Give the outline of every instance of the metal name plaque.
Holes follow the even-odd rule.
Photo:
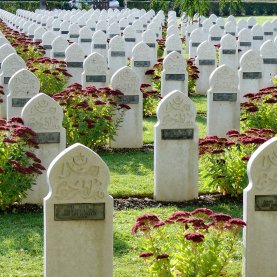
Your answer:
[[[111,57],[125,57],[125,51],[111,51]]]
[[[78,38],[79,36],[79,34],[70,34],[70,36],[68,37],[73,38]]]
[[[29,38],[34,38],[34,35],[29,35]]]
[[[24,107],[25,105],[31,98],[12,98],[12,107]]]
[[[87,76],[86,77],[86,82],[106,82],[106,75],[89,75]]]
[[[192,43],[192,47],[198,47],[200,44],[201,43]]]
[[[105,203],[71,203],[67,204],[54,204],[54,220],[57,221],[84,220],[104,220],[105,218]]]
[[[53,28],[53,31],[59,31],[61,29],[59,28]]]
[[[277,195],[255,195],[255,211],[277,211]]]
[[[263,61],[264,64],[277,64],[277,59],[275,58],[264,58]]]
[[[228,34],[235,36],[235,32],[225,32]]]
[[[4,77],[4,84],[8,84],[11,77]]]
[[[180,53],[181,55],[181,50],[168,50],[167,53],[168,54],[174,51]]]
[[[211,37],[211,41],[220,41],[221,39],[221,37]]]
[[[46,23],[44,23],[43,22],[42,27],[45,27],[46,25]]]
[[[273,28],[273,31],[277,32],[277,28]]]
[[[92,42],[92,39],[86,38],[81,39],[83,38],[81,38],[80,42]]]
[[[128,42],[136,42],[136,38],[125,38],[125,41]]]
[[[94,44],[94,49],[106,49],[106,44]]]
[[[37,133],[36,139],[39,144],[47,144],[56,143],[60,143],[60,132],[45,132],[41,133]]]
[[[61,31],[61,34],[68,34],[70,32],[68,31]]]
[[[145,43],[151,48],[155,48],[156,44],[154,43]]]
[[[224,26],[218,26],[222,29],[224,29]]]
[[[93,31],[97,30],[93,27],[89,28]]]
[[[121,27],[120,30],[122,31],[127,27]]]
[[[118,104],[139,104],[139,95],[120,95],[119,97]]]
[[[251,42],[240,42],[240,46],[251,46]]]
[[[272,36],[273,34],[273,32],[264,32],[264,35]]]
[[[222,52],[222,54],[236,54],[236,49],[223,49]]]
[[[57,57],[65,57],[65,53],[63,52],[54,52],[53,54],[54,58]]]
[[[119,34],[110,34],[110,38],[112,38],[117,35]]]
[[[253,40],[263,40],[263,36],[253,36]]]
[[[165,80],[168,81],[184,81],[185,79],[185,74],[165,74]]]
[[[243,79],[261,79],[262,77],[262,72],[243,72]]]
[[[134,66],[137,67],[150,67],[150,61],[134,61]]]
[[[51,50],[52,49],[52,45],[43,45],[44,49],[49,50]]]
[[[67,67],[76,68],[83,68],[83,62],[67,62]]]
[[[161,132],[162,140],[182,140],[193,139],[194,130],[192,129],[162,129]]]
[[[204,60],[199,60],[199,65],[215,65],[215,60],[208,60],[202,59]]]
[[[236,102],[237,100],[237,93],[214,93],[213,96],[213,101],[223,101]]]

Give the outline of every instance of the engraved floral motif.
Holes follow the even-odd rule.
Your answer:
[[[119,89],[121,92],[129,94],[137,94],[138,92],[139,85],[137,76],[136,75],[131,69],[126,67],[119,71],[114,77],[112,81],[112,87],[116,89]]]
[[[96,165],[92,165],[88,162],[88,158],[84,154],[80,153],[67,162],[64,162],[62,166],[61,175],[59,176],[60,182],[57,187],[56,198],[60,200],[70,200],[75,197],[79,197],[83,199],[87,199],[96,200],[103,199],[105,195],[101,181],[99,179],[99,171],[100,167]]]
[[[274,147],[271,152],[265,155],[261,156],[259,162],[258,160],[259,171],[263,172],[259,173],[260,175],[255,186],[256,189],[257,187],[257,190],[261,190],[266,192],[270,192],[271,191],[276,190],[277,186],[277,147]]]

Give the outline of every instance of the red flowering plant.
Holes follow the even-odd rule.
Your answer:
[[[35,149],[39,148],[36,139],[36,133],[24,125],[22,119],[19,117],[13,117],[8,120],[0,119],[0,149],[1,153],[0,158],[0,209],[5,209],[6,206],[16,201],[21,201],[26,195],[26,191],[34,184],[38,174],[42,174],[45,169],[41,164],[41,160],[34,154]]]
[[[233,218],[227,214],[215,213],[211,210],[206,208],[199,208],[191,212],[178,211],[173,213],[168,219],[162,221],[156,214],[145,214],[137,218],[135,224],[132,229],[132,233],[140,238],[139,242],[142,252],[139,257],[144,259],[149,272],[151,276],[220,276],[226,274],[226,268],[229,262],[238,255],[240,244],[239,246],[238,239],[241,234],[241,229],[247,224],[238,218]]]
[[[242,126],[244,129],[249,127],[262,128],[267,128],[275,130],[277,133],[277,86],[272,86],[261,89],[256,93],[249,93],[243,96],[249,100],[241,104],[242,116],[241,115]]]
[[[225,195],[225,194],[229,194],[233,196],[237,196],[241,194],[244,188],[247,186],[248,180],[246,168],[248,160],[254,151],[262,144],[277,133],[271,129],[262,129],[252,128],[241,133],[236,130],[231,130],[227,132],[227,138],[220,138],[216,136],[210,136],[199,140],[200,164],[200,175],[203,181],[204,188],[210,191],[214,191],[217,190]]]
[[[15,49],[16,50],[18,55],[21,56],[24,61],[26,61],[30,58],[37,58],[41,57],[45,54],[45,50],[44,49],[40,44],[40,42],[35,42],[25,34],[14,30],[10,28],[2,21],[0,24],[0,29],[7,39]]]
[[[27,64],[28,69],[36,75],[40,81],[40,91],[50,96],[54,94],[59,92],[64,89],[68,81],[71,76],[67,71],[66,66],[66,62],[55,59],[53,59],[46,57],[43,57],[35,59],[33,58],[28,59]]]
[[[80,84],[74,83],[76,84],[69,85],[66,90],[64,90],[52,96],[63,108],[64,112],[64,118],[63,125],[66,129],[67,143],[69,145],[79,142],[93,149],[97,149],[105,146],[113,139],[120,124],[122,122],[124,111],[131,108],[128,105],[119,103],[119,98],[122,93],[118,90],[112,89],[108,87],[97,88],[94,86],[89,86],[84,90]]]

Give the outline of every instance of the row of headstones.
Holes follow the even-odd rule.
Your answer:
[[[113,199],[107,192],[110,176],[109,169],[103,160],[93,151],[80,144],[75,144],[65,150],[56,157],[49,166],[47,180],[49,188],[49,193],[44,199],[44,276],[60,276],[98,276],[113,277]],[[244,190],[243,211],[243,218],[247,225],[243,232],[243,277],[257,277],[262,276],[275,277],[277,269],[277,263],[275,262],[277,242],[277,235],[275,231],[277,227],[277,191],[275,179],[277,168],[277,138],[272,138],[257,149],[248,163],[249,186]],[[183,105],[190,105],[189,100],[182,93],[174,92],[159,107],[159,113],[160,124],[167,118],[164,113],[167,105],[176,105],[176,99]],[[162,168],[166,172],[176,171],[173,165],[168,168],[168,163]],[[162,133],[163,129],[156,128],[157,136],[162,136],[169,133]],[[176,179],[169,179],[167,183],[167,189],[171,190],[171,183]],[[188,169],[185,162],[182,168],[186,173]],[[175,164],[180,165],[171,152]],[[181,194],[186,193],[183,188],[178,189]],[[185,148],[180,148],[189,155]],[[158,156],[166,160],[169,158]]]

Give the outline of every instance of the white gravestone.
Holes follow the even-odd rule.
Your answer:
[[[251,49],[252,49],[252,34],[250,30],[246,28],[243,28],[238,34],[238,47],[240,50],[239,54],[239,58],[247,51]]]
[[[219,65],[221,65],[225,64],[232,68],[233,70],[237,70],[238,68],[238,49],[236,39],[235,37],[229,34],[225,34],[222,38],[220,42],[219,55]]]
[[[213,25],[210,29],[209,31],[209,35],[208,40],[215,45],[220,44],[220,41],[223,34],[223,30],[218,26],[217,25]]]
[[[194,199],[198,197],[198,128],[195,122],[196,114],[196,109],[194,103],[183,92],[177,91],[173,91],[164,98],[159,104],[157,110],[157,115],[158,121],[155,126],[154,133],[154,198],[158,201],[174,201],[179,202]]]
[[[140,81],[135,71],[126,66],[117,71],[113,76],[111,80],[111,85],[113,89],[118,89],[124,94],[119,101],[119,103],[126,104],[131,108],[125,112],[124,116],[123,121],[117,131],[114,140],[109,141],[112,148],[138,148],[142,147],[143,143],[142,132],[143,128],[142,124],[143,120],[143,103],[142,94],[140,90]]]
[[[14,48],[8,43],[5,44],[0,47],[0,67],[1,71],[0,72],[2,72],[2,64],[5,58],[11,54],[16,54],[16,52],[15,48]]]
[[[47,31],[46,30],[45,28],[40,26],[40,28],[39,26],[36,30],[35,28],[34,35],[34,41],[41,42],[42,42],[42,38],[43,34]]]
[[[196,29],[191,32],[189,44],[189,58],[195,58],[197,49],[200,44],[206,40],[207,40],[208,36],[207,34],[203,32],[201,28],[197,28],[199,29]]]
[[[164,57],[173,51],[180,52],[178,53],[182,54],[182,42],[179,36],[179,35],[174,34],[172,35],[166,39],[164,53]]]
[[[106,60],[107,62],[108,58],[108,50],[107,35],[103,31],[99,30],[93,34],[92,38],[91,53],[96,52],[102,55]]]
[[[24,68],[17,71],[11,78],[9,82],[8,89],[9,93],[7,96],[7,118],[10,118],[14,116],[21,116],[21,112],[26,103],[33,97],[39,93],[40,86],[40,82],[38,78],[30,71]]]
[[[226,132],[231,129],[240,130],[240,103],[238,97],[239,93],[238,86],[239,79],[236,71],[226,65],[222,65],[214,70],[210,78],[210,88],[207,94],[207,135],[211,136],[215,135],[219,137],[226,137]]]
[[[269,39],[271,40],[274,39],[273,34],[274,36],[274,32],[272,23],[269,21],[267,21],[263,23],[262,28],[263,26],[264,35],[264,39],[265,41]]]
[[[63,21],[60,26],[60,36],[61,36],[67,40],[69,39],[69,30],[70,22],[66,21]]]
[[[65,130],[62,126],[63,116],[63,111],[57,102],[47,95],[43,93],[39,93],[28,101],[21,112],[21,116],[24,122],[24,125],[29,127],[37,133],[37,140],[39,143],[39,149],[36,150],[36,156],[42,161],[42,165],[47,169],[52,161],[59,153],[65,149],[66,145],[66,137]],[[32,186],[31,190],[27,190],[27,196],[24,200],[25,203],[35,203],[40,205],[43,204],[43,198],[48,194],[48,187],[46,177],[46,171],[43,171],[43,174],[39,175],[36,181],[36,184]]]
[[[258,92],[262,87],[262,78],[263,74],[262,69],[263,62],[261,57],[253,50],[249,50],[241,57],[240,62],[240,68],[238,73],[240,78],[239,82],[240,98],[239,96],[240,102],[242,102],[247,99],[243,97],[246,93],[253,92]]]
[[[267,41],[263,43],[260,49],[260,54],[263,60],[263,71],[262,82],[261,86],[263,87],[267,87],[272,85],[272,79],[276,74],[277,76],[277,47],[271,40],[267,40]]]
[[[85,57],[84,51],[83,50],[79,44],[75,43],[73,43],[66,48],[65,53],[65,62],[67,62],[67,68],[68,72],[73,76],[69,78],[68,84],[78,83],[81,84],[82,80],[83,64]]]
[[[60,26],[62,22],[62,21],[57,18],[58,19],[54,19],[52,23],[52,30],[58,37],[60,34]]]
[[[225,34],[229,34],[233,36],[236,36],[236,23],[232,21],[227,21],[224,27],[224,32]]]
[[[84,60],[83,66],[82,81],[82,85],[84,89],[89,85],[93,85],[97,87],[98,88],[104,86],[105,86],[109,83],[108,76],[108,69],[106,59],[101,55],[99,53],[93,52]]]
[[[99,19],[96,25],[96,31],[101,31],[105,33],[106,35],[107,33],[107,26],[108,28],[106,20],[104,20],[100,18]]]
[[[74,23],[70,25],[68,29],[69,31],[69,40],[72,42],[78,42],[79,34],[80,30],[80,26],[79,28],[78,24]]]
[[[103,160],[94,152],[90,149],[78,143],[71,146],[58,155],[51,163],[47,172],[47,179],[49,187],[49,194],[44,199],[44,277],[74,277],[78,276],[87,277],[96,276],[113,277],[113,198],[107,194],[107,190],[110,178],[109,169]]]
[[[114,37],[117,35],[120,35],[121,33],[119,25],[117,22],[115,22],[111,24],[108,28],[108,38],[112,39]]]
[[[132,53],[131,64],[131,68],[136,72],[139,77],[141,85],[143,83],[151,84],[151,80],[149,76],[144,74],[146,71],[152,68],[151,63],[151,56],[149,46],[143,42],[140,42],[133,48]]]
[[[149,29],[144,32],[143,31],[142,37],[142,41],[147,44],[150,48],[151,52],[151,57],[152,63],[151,61],[152,67],[157,61],[157,47],[156,36],[154,32],[151,30]]]
[[[248,24],[246,20],[242,19],[240,19],[237,24],[236,29],[236,33],[239,33],[242,29],[247,28],[245,29],[250,29],[248,28]]]
[[[277,139],[276,137],[269,140],[263,144],[252,154],[247,166],[247,171],[249,182],[248,186],[243,192],[243,219],[247,225],[243,232],[243,268],[242,277],[258,277],[262,276],[271,277],[276,277],[277,267],[276,259],[277,253],[277,185],[276,181],[277,163]]]
[[[91,17],[92,18],[89,18],[86,22],[86,26],[92,31],[93,35],[96,29],[96,19]]]
[[[92,42],[92,38],[93,34],[89,27],[85,26],[80,29],[79,34],[78,42],[79,44],[82,48],[86,56],[87,56],[92,52],[91,50]]]
[[[3,87],[3,92],[4,90],[5,95],[2,96],[3,101],[0,106],[1,117],[4,118],[8,118],[7,111],[7,96],[9,93],[8,87],[9,81],[14,74],[19,70],[27,67],[23,59],[18,55],[14,53],[9,55],[3,60],[1,68],[2,72],[0,75],[0,82]]]
[[[52,43],[52,48],[50,52],[50,57],[53,58],[61,60],[64,60],[65,56],[65,51],[69,44],[67,40],[60,36],[59,36],[55,38]]]
[[[203,95],[206,95],[209,88],[209,79],[211,74],[217,66],[216,55],[216,50],[214,46],[211,42],[207,41],[206,41],[202,43],[201,43],[197,49],[197,56],[195,60],[195,63],[198,68],[200,72],[199,75],[199,79],[196,80],[196,93]]]
[[[182,92],[186,95],[188,95],[188,76],[187,71],[186,69],[187,65],[186,61],[182,55],[175,51],[173,52],[172,52],[166,56],[163,62],[163,70],[161,76],[161,96],[164,97],[168,94],[174,90],[177,90]]]
[[[251,30],[252,36],[252,49],[258,51],[259,51],[260,48],[264,41],[264,39],[263,28],[258,24],[257,24],[253,26]]]
[[[42,43],[41,43],[45,50],[45,56],[50,57],[50,53],[52,49],[52,44],[54,40],[57,36],[54,32],[50,31],[46,31],[42,36]]]
[[[124,29],[123,33],[123,37],[125,41],[126,46],[127,56],[128,57],[130,58],[132,55],[132,50],[133,48],[136,44],[137,43],[136,39],[135,30],[131,27],[133,26],[128,26]]]
[[[251,29],[252,29],[255,24],[256,26],[256,22],[257,23],[255,18],[253,17],[249,17],[247,21],[248,28]]]
[[[108,66],[110,70],[110,76],[111,76],[119,69],[127,65],[127,60],[125,43],[123,38],[121,36],[117,35],[111,39],[109,43],[108,58]]]

